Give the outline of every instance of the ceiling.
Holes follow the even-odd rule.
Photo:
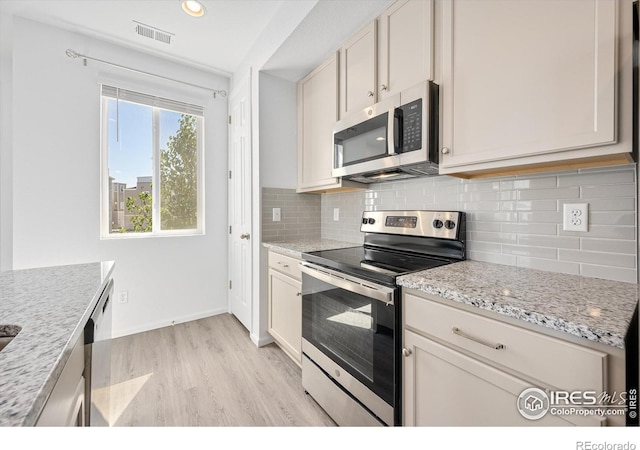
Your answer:
[[[146,52],[230,75],[235,71],[256,43],[262,39],[270,39],[269,24],[277,16],[286,20],[288,10],[299,7],[304,1],[311,11],[296,27],[294,31],[266,63],[265,68],[277,75],[293,80],[298,79],[322,61],[347,38],[383,10],[392,0],[201,0],[206,10],[205,17],[193,18],[182,12],[180,0],[0,0],[0,14],[19,16],[95,37]],[[136,22],[158,29],[171,35],[171,45],[136,34]]]

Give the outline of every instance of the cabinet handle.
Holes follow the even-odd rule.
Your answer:
[[[403,348],[402,351],[402,352],[405,357],[409,357],[412,353],[412,351],[411,350],[407,348]]]
[[[289,268],[289,265],[288,264],[284,264],[281,262],[277,262],[277,264],[282,266],[284,268]]]
[[[374,92],[372,91],[368,91],[368,95],[369,97],[373,97],[374,96]]]
[[[387,91],[388,88],[387,87],[385,84],[382,84],[380,88],[381,91]]]
[[[504,349],[505,347],[504,345],[499,343],[493,344],[480,339],[469,335],[463,332],[457,327],[453,327],[452,330],[453,334],[455,334],[467,339],[471,340],[486,346],[496,350]]]
[[[248,233],[243,233],[242,235],[241,233],[240,239],[244,239],[249,240],[250,238],[250,234]]]
[[[441,149],[441,153],[444,154],[448,154],[450,153],[450,149],[446,147],[445,147]]]
[[[297,296],[302,296],[302,293],[301,292],[297,292],[296,295]]]

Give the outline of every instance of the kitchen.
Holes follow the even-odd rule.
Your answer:
[[[163,47],[146,47],[138,41],[135,49],[126,48],[78,25],[63,30],[62,19],[45,21],[49,10],[31,20],[24,9],[15,17],[3,13],[10,2],[2,2],[3,57],[2,112],[2,270],[114,260],[115,293],[126,292],[127,302],[113,304],[113,334],[116,338],[229,312],[228,283],[233,278],[226,254],[229,221],[223,220],[227,207],[228,163],[227,158],[227,98],[208,98],[205,110],[207,150],[204,168],[206,234],[156,239],[100,239],[99,177],[101,166],[99,151],[88,153],[100,139],[97,84],[103,78],[112,83],[147,83],[143,75],[124,76],[120,71],[65,56],[66,50],[229,92],[229,103],[251,66],[254,70],[250,79],[252,122],[252,218],[250,229],[240,230],[254,238],[246,240],[254,256],[249,280],[235,284],[247,287],[259,301],[250,311],[246,326],[255,345],[269,343],[267,296],[267,250],[260,241],[283,241],[295,237],[361,244],[360,220],[364,210],[442,210],[467,212],[467,259],[637,284],[637,187],[635,163],[583,169],[565,167],[560,171],[468,180],[446,176],[374,184],[370,188],[338,193],[297,195],[300,146],[296,142],[297,83],[390,6],[392,2],[309,2],[285,2],[265,29],[277,38],[260,40],[229,74],[213,74],[204,67],[185,69],[182,61],[160,57]],[[627,58],[619,83],[619,144],[599,148],[631,147],[631,107],[631,64]],[[563,203],[589,203],[590,230],[585,236],[560,230]],[[310,49],[329,22],[338,5],[345,9],[343,16],[350,26],[315,53],[296,47],[306,41]],[[442,86],[441,101],[446,102],[446,84],[439,74],[433,77]],[[59,202],[50,197],[54,186],[66,194]],[[119,16],[105,8],[100,12],[117,24]],[[440,33],[434,33],[433,49],[441,50]],[[291,53],[303,61],[304,69],[292,64]],[[274,208],[281,208],[281,223],[273,221]],[[480,97],[472,97],[476,108],[484,107]],[[445,110],[441,111],[443,127],[448,121]],[[442,13],[436,1],[434,17]],[[16,2],[37,7],[39,2]],[[136,18],[126,16],[127,27]],[[32,124],[37,123],[38,133],[33,133]],[[215,11],[214,1],[206,13]],[[557,115],[570,114],[561,108]],[[628,49],[630,41],[619,44]]]

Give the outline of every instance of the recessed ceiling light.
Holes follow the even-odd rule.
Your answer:
[[[189,15],[195,17],[201,17],[205,14],[205,10],[203,5],[199,1],[193,0],[183,0],[181,4],[184,11]]]

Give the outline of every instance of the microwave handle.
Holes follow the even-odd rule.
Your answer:
[[[404,129],[403,118],[403,110],[400,108],[395,108],[393,116],[394,124],[394,142],[395,153],[399,154],[403,152],[403,148],[404,138],[403,133]]]
[[[399,148],[398,142],[403,140],[397,135],[396,129],[402,130],[402,123],[398,123],[398,119],[396,116],[398,108],[391,108],[387,117],[387,155],[397,155]],[[402,114],[402,111],[399,112]]]

